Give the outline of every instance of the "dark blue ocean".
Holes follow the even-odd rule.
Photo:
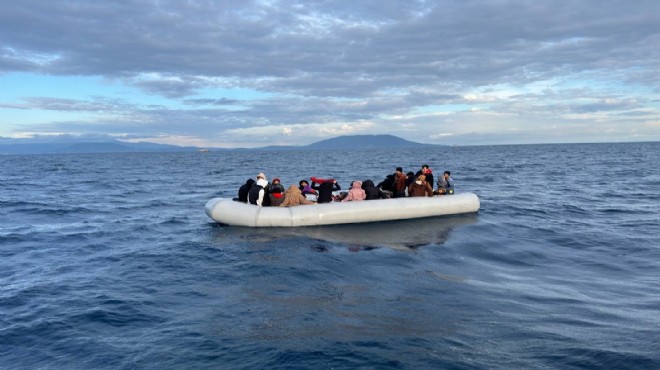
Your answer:
[[[128,153],[0,156],[0,369],[10,369],[638,369],[660,369],[660,143],[452,147],[420,150],[370,151]],[[377,183],[398,166],[412,172],[427,162],[436,174],[451,169],[458,192],[475,192],[482,200],[479,214],[373,224],[289,229],[255,229],[217,225],[204,214],[205,202],[214,196],[234,197],[239,186],[261,171],[290,185],[310,176],[333,176],[346,189],[351,181],[371,178]]]

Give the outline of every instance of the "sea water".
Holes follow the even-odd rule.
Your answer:
[[[24,155],[0,155],[0,369],[319,369],[366,368],[381,369],[660,368],[660,143],[457,147],[422,149],[270,152],[254,151]],[[437,176],[450,169],[458,192],[475,192],[482,200],[478,214],[370,224],[290,229],[252,229],[215,224],[204,214],[204,205],[211,197],[234,197],[241,184],[261,171],[288,186],[310,176],[335,177],[345,190],[352,180],[372,179],[377,184],[398,166],[415,173],[426,162]]]

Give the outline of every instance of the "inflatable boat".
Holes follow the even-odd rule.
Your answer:
[[[337,202],[289,207],[263,207],[236,201],[226,198],[213,198],[206,203],[205,210],[207,215],[215,221],[224,224],[236,226],[259,227],[293,227],[361,223],[400,220],[418,218],[477,212],[480,207],[480,202],[477,196],[471,192],[451,195],[428,197],[413,197],[345,202]]]

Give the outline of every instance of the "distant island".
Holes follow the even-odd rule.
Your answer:
[[[419,143],[403,139],[397,136],[396,135],[346,135],[324,140],[303,146],[270,146],[258,149],[263,150],[343,150],[366,149],[389,148],[410,148],[433,147],[438,145]]]
[[[239,148],[233,149],[206,147],[202,148],[190,146],[185,147],[181,146],[143,142],[137,143],[131,143],[118,141],[80,142],[59,142],[37,143],[27,142],[22,139],[1,139],[0,144],[0,154],[40,154],[63,153],[100,153],[123,152],[189,152],[193,151],[204,152],[214,151],[247,150],[281,151],[286,150],[344,150],[390,148],[412,148],[435,147],[441,145],[426,144],[409,141],[393,135],[347,135],[324,140],[303,146],[268,146],[260,148]]]

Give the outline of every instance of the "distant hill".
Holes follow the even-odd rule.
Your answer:
[[[171,152],[196,151],[200,148],[142,142],[134,143],[115,141],[83,142],[55,142],[39,143],[27,142],[21,139],[5,139],[0,142],[0,154],[37,154],[60,153],[98,153],[121,152]],[[270,146],[253,149],[234,149],[238,150],[259,150],[268,151],[301,150],[344,150],[390,148],[420,148],[437,146],[432,144],[424,144],[411,141],[392,135],[347,135],[324,140],[303,146]],[[221,148],[207,148],[211,151],[229,150]]]
[[[345,150],[366,149],[389,148],[414,148],[435,147],[441,145],[425,144],[406,140],[396,136],[384,134],[382,135],[346,135],[324,140],[303,146],[270,146],[258,148],[258,150],[271,151],[294,150]]]
[[[411,141],[392,135],[352,135],[348,136],[342,136],[320,141],[306,146],[305,148],[312,149],[358,149],[381,148],[410,148],[435,146],[430,144],[424,144]]]

